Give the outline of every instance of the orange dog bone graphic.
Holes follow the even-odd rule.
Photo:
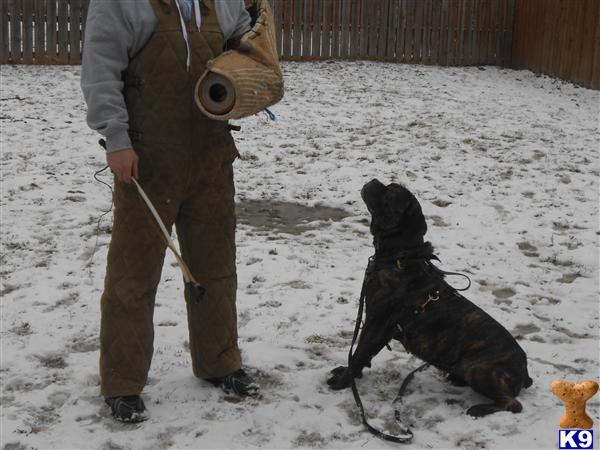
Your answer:
[[[586,403],[598,390],[599,386],[597,382],[593,381],[586,381],[575,383],[564,380],[557,380],[552,383],[551,387],[552,391],[565,405],[565,414],[561,418],[559,424],[561,428],[572,429],[591,429],[593,425],[593,420],[586,414]]]

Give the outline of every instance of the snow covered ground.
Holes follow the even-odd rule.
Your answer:
[[[155,354],[145,397],[152,419],[135,427],[114,423],[99,396],[98,357],[99,306],[111,217],[96,221],[110,205],[110,191],[91,176],[105,164],[96,134],[87,129],[77,67],[1,67],[2,223],[1,435],[2,449],[53,448],[396,448],[363,430],[350,391],[330,392],[324,382],[328,371],[346,360],[364,268],[372,250],[367,211],[358,194],[362,185],[371,178],[405,183],[420,199],[429,224],[428,239],[433,242],[446,270],[468,272],[475,283],[466,295],[508,328],[527,352],[534,385],[518,397],[525,407],[522,414],[500,413],[475,421],[463,412],[481,398],[470,389],[451,386],[432,368],[415,376],[404,401],[404,414],[416,436],[410,448],[555,448],[562,405],[550,392],[550,382],[557,379],[598,379],[598,323],[599,115],[600,93],[549,78],[497,68],[446,68],[359,62],[285,63],[287,95],[274,109],[279,119],[274,124],[261,115],[240,122],[244,129],[236,137],[242,158],[235,163],[239,209],[239,332],[246,365],[263,385],[263,399],[237,402],[192,376],[180,271],[168,254],[155,310]],[[392,420],[391,402],[404,376],[421,363],[393,342],[391,353],[384,349],[359,383],[368,414],[382,423]],[[587,408],[597,424],[600,419],[600,394]],[[462,279],[449,279],[459,287]]]

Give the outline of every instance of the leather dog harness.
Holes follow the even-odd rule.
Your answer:
[[[423,314],[429,305],[436,302],[441,298],[441,294],[448,289],[454,292],[468,290],[471,285],[471,280],[467,275],[456,272],[447,272],[440,269],[431,263],[431,259],[440,260],[437,256],[431,253],[432,247],[430,243],[423,243],[419,246],[419,250],[425,249],[426,255],[421,251],[417,257],[401,253],[396,256],[387,267],[393,267],[399,271],[404,271],[408,260],[424,261],[426,268],[431,270],[438,275],[442,275],[442,281],[444,275],[456,275],[465,277],[468,281],[468,285],[464,288],[458,289],[452,287],[443,282],[440,288],[428,293],[424,301],[416,306],[414,310],[415,315]],[[351,380],[351,387],[355,401],[361,415],[362,424],[374,435],[385,440],[397,443],[410,443],[414,435],[410,429],[402,423],[400,410],[395,406],[394,411],[394,416],[402,431],[402,435],[392,435],[379,430],[368,423],[363,405],[357,387],[355,379],[352,375]],[[359,306],[352,340],[348,355],[348,368],[352,370],[353,351],[360,332],[366,296],[366,287],[373,274],[386,266],[384,262],[377,260],[375,254],[369,258],[362,285],[359,301]],[[391,404],[395,405],[400,402],[409,383],[416,373],[428,368],[430,363],[424,363],[409,373],[403,381],[397,395]],[[396,326],[400,332],[404,331],[398,323]]]

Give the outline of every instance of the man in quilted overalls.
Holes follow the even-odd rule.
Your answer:
[[[229,41],[239,38],[250,29],[250,19],[242,0],[91,0],[86,25],[81,84],[88,107],[88,124],[106,137],[107,161],[115,176],[114,218],[104,289],[101,301],[100,359],[101,391],[115,419],[128,422],[146,420],[146,410],[140,395],[146,383],[153,351],[153,309],[166,248],[166,244],[131,179],[136,178],[151,200],[169,232],[175,224],[183,258],[194,276],[207,291],[199,305],[186,299],[193,371],[196,376],[237,395],[257,395],[259,386],[242,370],[240,352],[237,344],[234,187],[232,165],[237,153],[227,122],[211,120],[201,113],[194,102],[194,85],[205,70],[206,63],[222,52]]]

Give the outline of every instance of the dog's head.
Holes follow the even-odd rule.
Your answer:
[[[374,179],[364,185],[361,191],[361,195],[372,217],[370,230],[375,238],[393,235],[403,235],[408,238],[423,237],[427,231],[427,226],[419,202],[411,192],[400,184],[392,183],[386,186],[376,179]]]

